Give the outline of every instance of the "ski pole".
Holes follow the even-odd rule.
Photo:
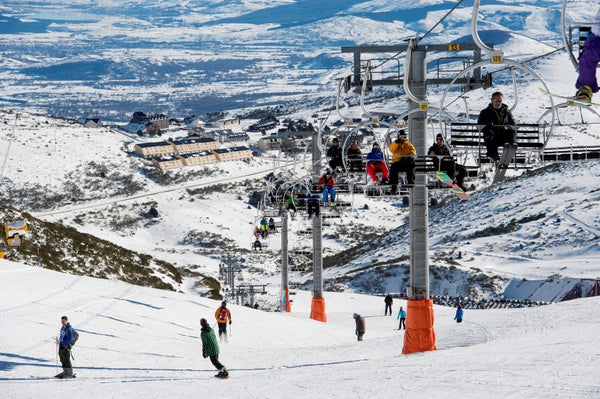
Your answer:
[[[56,371],[58,374],[58,356],[59,344],[57,338],[53,338],[55,339],[56,348],[55,355],[55,361]]]

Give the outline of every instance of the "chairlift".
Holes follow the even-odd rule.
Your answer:
[[[19,247],[22,243],[22,237],[28,234],[28,228],[26,222],[23,220],[19,220],[17,221],[5,223],[5,229],[8,246],[13,247]]]

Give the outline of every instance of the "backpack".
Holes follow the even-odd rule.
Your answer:
[[[227,309],[225,308],[221,308],[219,315],[219,319],[222,320],[226,320],[227,318]]]
[[[72,348],[74,346],[77,341],[79,337],[79,336],[78,332],[74,329],[72,329],[73,335],[73,339],[70,344]]]

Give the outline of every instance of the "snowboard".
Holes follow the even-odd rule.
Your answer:
[[[439,180],[450,187],[452,192],[461,200],[468,200],[470,197],[466,192],[455,183],[453,181],[446,173],[442,172],[437,172],[436,175],[437,179]]]
[[[501,182],[504,178],[508,166],[514,157],[518,148],[517,144],[504,144],[502,154],[497,164],[496,171],[493,182],[495,184]]]
[[[565,96],[549,92],[543,88],[540,87],[539,90],[544,94],[548,96],[559,98],[567,100],[567,104],[570,106],[574,105],[575,103],[585,105],[591,105],[600,106],[600,103],[589,102],[581,100],[571,96]]]

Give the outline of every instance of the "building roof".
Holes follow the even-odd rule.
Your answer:
[[[179,155],[183,158],[193,158],[197,157],[214,156],[214,155],[212,152],[208,151],[205,151],[201,152],[197,152],[185,154],[183,154]]]
[[[212,138],[208,137],[202,137],[198,138],[186,138],[178,140],[175,140],[174,143],[176,145],[181,145],[199,143],[204,143],[215,142],[216,144],[216,140]]]
[[[172,155],[166,155],[162,154],[151,158],[159,162],[165,162],[170,161],[179,160],[178,156]]]
[[[161,146],[171,146],[171,143],[170,143],[166,141],[163,141],[159,142],[155,142],[141,143],[137,143],[136,145],[141,148],[147,148]]]

